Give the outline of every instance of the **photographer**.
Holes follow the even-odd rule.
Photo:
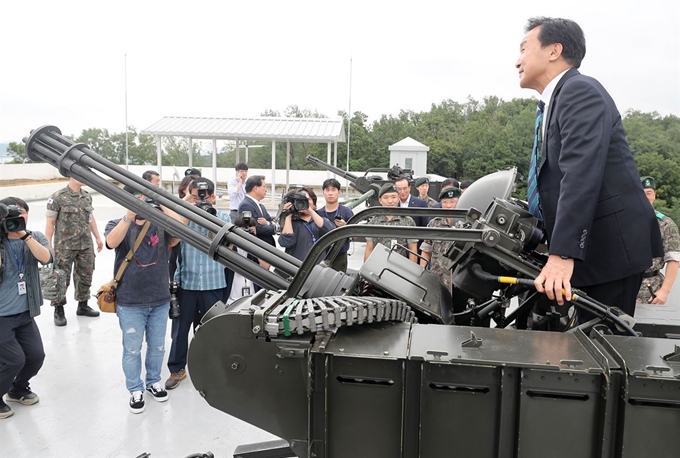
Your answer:
[[[40,307],[43,301],[39,278],[38,263],[47,264],[54,260],[46,237],[40,232],[32,232],[26,229],[29,207],[23,200],[11,197],[0,200],[0,419],[6,418],[14,414],[13,410],[4,402],[3,397],[7,393],[6,400],[24,405],[31,405],[39,402],[39,397],[29,388],[29,381],[41,369],[45,356],[41,336],[34,317],[40,314]]]
[[[138,414],[145,410],[144,389],[158,402],[167,401],[168,395],[160,383],[170,300],[168,266],[169,249],[178,243],[178,239],[154,224],[150,224],[140,244],[129,261],[129,265],[116,289],[117,306],[116,311],[122,333],[123,356],[122,363],[127,388],[130,393],[129,407],[132,413]],[[121,219],[110,220],[107,224],[104,235],[107,248],[115,250],[114,274],[118,270],[144,229],[146,221],[144,217],[136,214],[132,210],[128,210]],[[126,185],[123,189],[153,207],[148,211],[160,211],[175,219],[180,219],[176,213],[144,197],[140,192]],[[145,380],[141,380],[142,360],[142,347],[146,337]]]
[[[278,242],[281,247],[285,248],[285,252],[300,260],[304,260],[314,244],[319,238],[336,227],[327,219],[322,217],[315,211],[317,199],[316,195],[310,188],[304,187],[297,191],[289,193],[284,197],[283,214],[284,220],[283,227]]]
[[[188,243],[181,242],[177,269],[173,281],[178,285],[177,298],[179,302],[179,317],[172,320],[172,344],[168,360],[168,368],[171,374],[164,384],[167,390],[175,389],[186,376],[186,369],[189,329],[197,327],[204,314],[218,301],[226,302],[229,294],[225,277],[225,267]],[[189,187],[189,193],[184,199],[205,211],[216,216],[226,223],[231,223],[229,215],[223,211],[213,208],[216,199],[214,182],[206,178],[197,178]],[[189,228],[208,237],[215,236],[194,222],[183,219]]]

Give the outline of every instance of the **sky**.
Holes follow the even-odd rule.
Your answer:
[[[259,116],[265,109],[282,111],[291,104],[332,117],[349,109],[351,76],[351,112],[362,111],[371,121],[404,110],[424,111],[446,99],[464,103],[470,97],[478,100],[495,95],[505,100],[537,96],[535,91],[519,88],[515,64],[527,19],[536,16],[564,17],[577,21],[586,34],[587,52],[580,71],[596,78],[607,88],[622,113],[629,109],[680,116],[680,3],[676,0],[574,0],[567,2],[383,0],[305,1],[167,1],[147,0],[37,1],[0,3],[0,142],[19,141],[32,129],[48,124],[58,126],[64,134],[77,135],[85,128],[106,128],[112,133],[125,132],[127,98],[127,125],[145,129],[165,116],[234,117]]]

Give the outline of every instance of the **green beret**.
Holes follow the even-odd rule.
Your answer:
[[[429,179],[426,177],[421,177],[415,180],[415,186],[416,188],[422,185],[422,184],[429,183]]]
[[[458,188],[448,188],[443,190],[442,190],[439,195],[439,200],[451,198],[456,198],[460,197],[462,191]]]
[[[656,184],[654,178],[650,176],[646,176],[641,178],[642,185],[644,189],[649,188],[656,190]]]
[[[379,197],[382,197],[384,194],[389,193],[397,193],[397,189],[393,183],[385,183],[380,189],[379,193]]]

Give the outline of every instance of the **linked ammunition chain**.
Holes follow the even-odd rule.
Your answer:
[[[366,323],[389,321],[395,321],[413,323],[417,322],[414,312],[405,302],[389,298],[342,296],[327,297],[307,299],[289,299],[276,307],[268,314],[265,327],[266,333],[271,336],[289,336],[294,333],[301,334],[307,332],[328,331],[344,326],[360,325]]]

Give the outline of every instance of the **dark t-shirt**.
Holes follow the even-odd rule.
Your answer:
[[[300,260],[304,260],[312,248],[313,244],[322,236],[334,229],[334,225],[324,217],[323,220],[323,225],[321,228],[317,227],[313,220],[308,223],[302,220],[292,220],[293,234],[281,233],[279,236],[278,242],[281,247],[285,248],[285,252]],[[318,263],[322,258],[320,257],[316,262]]]
[[[326,207],[321,208],[317,213],[323,217],[327,218],[336,228],[334,217],[339,214],[345,222],[354,216],[354,215],[351,209],[343,205],[339,205],[337,210],[332,212],[327,211]],[[351,239],[347,238],[338,254],[343,254],[348,252],[350,247],[350,240]]]
[[[124,273],[116,291],[117,305],[135,307],[164,305],[170,301],[168,267],[169,248],[168,244],[171,237],[168,233],[151,224],[146,234],[129,265]],[[142,225],[132,224],[123,240],[115,250],[115,260],[113,274],[115,275],[119,267],[132,247],[143,226]],[[108,222],[104,234],[106,238],[121,219],[117,219]]]

